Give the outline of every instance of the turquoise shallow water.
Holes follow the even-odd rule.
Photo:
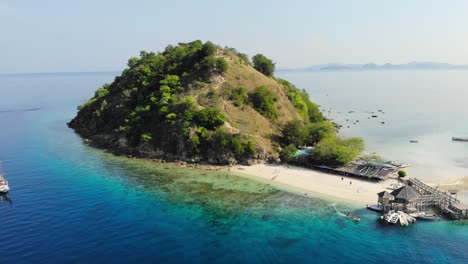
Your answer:
[[[363,219],[360,223],[351,222],[338,215],[329,201],[299,196],[274,189],[267,185],[215,171],[202,171],[173,168],[169,165],[116,157],[85,145],[65,124],[74,114],[75,106],[91,95],[96,87],[113,79],[111,75],[60,75],[56,76],[24,76],[0,77],[0,110],[42,107],[39,111],[0,112],[0,160],[4,160],[4,170],[12,188],[11,195],[13,203],[0,202],[0,253],[3,263],[183,263],[217,262],[230,263],[358,263],[465,263],[468,258],[468,223],[452,222],[418,223],[407,228],[399,228],[385,225],[377,221],[377,214],[363,209],[356,210],[339,203],[335,206],[342,211],[351,211]]]

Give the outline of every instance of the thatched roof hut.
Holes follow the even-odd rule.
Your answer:
[[[391,193],[395,198],[395,199],[397,202],[408,203],[415,201],[420,195],[414,188],[408,185],[406,185],[393,191]]]
[[[388,204],[389,202],[394,200],[396,198],[393,195],[386,191],[381,191],[383,192],[378,193],[378,202],[382,204]]]

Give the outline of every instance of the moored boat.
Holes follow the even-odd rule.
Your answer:
[[[4,175],[0,174],[0,193],[7,193],[9,190],[8,182],[7,181],[3,176]]]
[[[410,222],[411,223],[413,223],[417,220],[415,218],[401,211],[396,212],[392,210],[381,216],[381,219],[385,221],[390,224],[395,224],[400,223],[401,226],[408,226]]]
[[[441,220],[441,217],[437,215],[433,214],[427,214],[418,218],[421,220],[436,221]]]
[[[2,174],[1,161],[0,163],[0,193],[7,193],[9,191],[9,187],[8,182],[4,177],[3,172]]]
[[[416,212],[418,213],[413,213],[409,215],[418,219],[423,220],[433,221],[440,220],[441,218],[440,216],[432,213],[420,212]]]
[[[461,141],[468,142],[468,137],[452,137],[452,141]]]

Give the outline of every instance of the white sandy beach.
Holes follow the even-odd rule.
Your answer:
[[[232,172],[240,173],[249,178],[265,180],[270,181],[278,186],[291,187],[298,190],[302,190],[304,195],[313,196],[321,195],[342,200],[360,205],[375,204],[377,201],[377,193],[387,189],[391,184],[399,182],[395,179],[390,179],[380,182],[371,182],[349,177],[343,177],[344,179],[340,176],[299,167],[291,166],[263,164],[248,166],[236,166],[231,169]]]

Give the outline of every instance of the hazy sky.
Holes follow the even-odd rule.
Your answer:
[[[0,73],[25,72],[100,71],[122,70],[128,58],[137,55],[140,50],[161,51],[166,45],[198,39],[212,41],[223,46],[230,46],[250,55],[262,53],[274,60],[278,67],[299,67],[331,62],[344,63],[402,63],[412,61],[436,61],[468,65],[468,1],[393,0],[389,1],[367,0],[318,1],[306,0],[269,1],[241,0],[226,1],[206,0],[183,1],[179,0],[152,1],[138,0],[91,0],[70,1],[64,0],[0,0]]]

